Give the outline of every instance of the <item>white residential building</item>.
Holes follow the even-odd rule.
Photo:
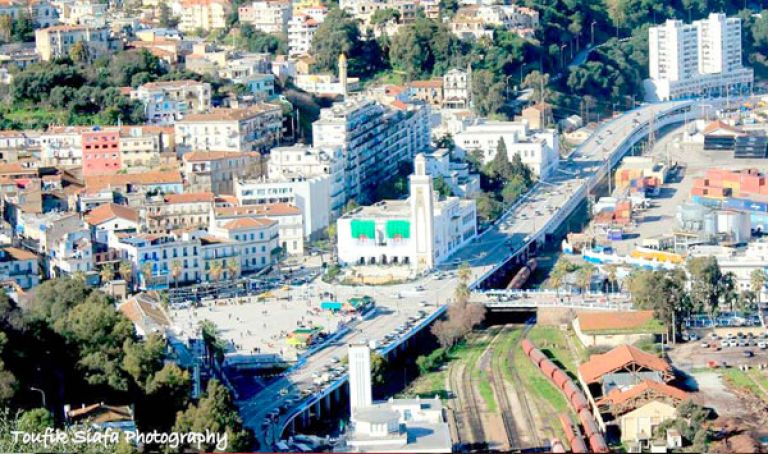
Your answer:
[[[13,20],[17,19],[25,14],[32,19],[37,27],[49,27],[58,23],[58,15],[56,7],[50,2],[43,0],[32,1],[22,0],[6,0],[0,3],[0,16],[8,16]]]
[[[329,224],[331,215],[330,202],[330,194],[331,180],[329,175],[320,175],[312,177],[297,177],[274,179],[236,179],[234,185],[235,195],[241,205],[255,205],[271,203],[285,203],[297,206],[302,213],[305,238],[310,238],[313,234],[320,235]]]
[[[190,80],[180,80],[178,81],[152,82],[141,85],[131,93],[131,98],[141,101],[145,107],[145,115],[148,123],[165,124],[172,124],[176,121],[180,120],[188,113],[202,113],[211,108],[211,87],[209,83]]]
[[[433,178],[427,173],[425,156],[418,154],[414,161],[414,174],[410,176],[410,197],[405,200],[386,200],[367,207],[361,207],[342,216],[337,222],[337,234],[338,254],[340,262],[352,265],[379,264],[408,266],[413,273],[429,271],[446,259],[456,250],[474,238],[477,232],[476,223],[477,219],[475,201],[450,197],[439,200],[433,189]]]
[[[482,152],[482,162],[486,163],[491,161],[496,154],[499,141],[503,138],[510,161],[516,153],[526,165],[541,179],[545,179],[557,169],[559,160],[559,142],[556,130],[548,129],[534,132],[529,130],[526,121],[518,122],[478,120],[474,123],[463,127],[462,131],[455,134],[454,139],[457,148],[468,153],[478,151]]]
[[[264,151],[278,144],[282,128],[282,108],[278,105],[262,103],[245,108],[225,109],[214,109],[208,113],[196,114],[190,114],[174,124],[177,153],[183,153],[191,150],[208,151],[212,150],[221,151]]]
[[[481,191],[479,174],[474,173],[470,173],[469,163],[463,162],[453,162],[450,158],[451,152],[446,149],[440,149],[433,152],[425,154],[428,174],[435,178],[442,177],[450,187],[454,195],[461,197],[469,197]]]
[[[118,42],[111,40],[109,28],[103,27],[73,26],[65,25],[58,25],[42,29],[35,30],[35,43],[36,51],[43,61],[50,61],[62,57],[68,57],[71,49],[76,43],[82,42],[87,46],[89,53],[89,58],[94,59],[106,54],[112,50],[117,50]]]
[[[470,106],[472,85],[471,84],[471,67],[468,66],[467,71],[459,69],[450,69],[443,77],[443,98],[442,96],[443,107],[447,109],[468,109]]]
[[[649,78],[644,82],[645,96],[648,101],[665,100],[706,95],[723,96],[749,93],[754,79],[753,69],[742,66],[741,25],[741,18],[727,18],[724,14],[712,13],[708,17],[686,25],[680,20],[668,20],[662,25],[649,28]]]
[[[232,8],[231,3],[227,0],[182,0],[180,3],[180,22],[177,28],[183,32],[192,32],[198,30],[208,31],[226,28],[227,17]]]
[[[318,19],[307,14],[295,16],[288,22],[288,32],[289,54],[295,56],[309,54],[311,47],[314,34],[322,22],[322,19]]]
[[[395,175],[400,162],[409,161],[419,152],[428,149],[430,139],[429,108],[422,104],[410,104],[407,111],[391,109],[369,99],[357,97],[321,110],[320,118],[313,123],[313,143],[315,147],[324,148],[341,149],[345,172],[345,196],[347,200],[356,199],[358,203],[366,201],[374,187],[379,183]]]
[[[245,23],[250,24],[257,30],[267,33],[275,34],[280,33],[285,33],[288,28],[288,24],[292,16],[292,5],[290,0],[260,0],[238,7],[238,14],[240,23]]]
[[[279,180],[295,178],[310,178],[325,175],[330,177],[329,206],[332,218],[339,216],[346,201],[345,193],[344,164],[341,148],[319,148],[303,145],[295,145],[287,147],[276,147],[271,150],[267,167],[267,176],[269,180]]]
[[[322,96],[344,95],[346,91],[357,91],[360,86],[358,78],[348,77],[346,85],[337,76],[330,74],[299,74],[294,77],[294,84],[299,88],[309,93]]]
[[[38,268],[38,258],[36,254],[25,250],[13,247],[2,247],[0,250],[0,281],[4,282],[11,281],[15,282],[21,288],[26,290],[35,286],[40,282],[40,278]]]
[[[302,214],[298,207],[284,203],[271,203],[273,204],[213,207],[210,219],[210,229],[221,227],[233,220],[245,218],[265,218],[277,221],[279,228],[279,245],[288,255],[302,255],[304,250],[304,234]]]

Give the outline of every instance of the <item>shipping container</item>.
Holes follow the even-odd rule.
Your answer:
[[[579,389],[572,380],[568,380],[570,381],[566,382],[562,389],[563,393],[564,393],[567,400],[570,401],[574,395],[578,392],[579,392]]]
[[[545,359],[538,365],[541,371],[548,379],[552,379],[553,375],[555,371],[560,369],[549,359]]]
[[[538,367],[541,362],[548,358],[538,349],[533,349],[530,354],[529,356],[532,362]]]
[[[552,377],[552,381],[559,390],[562,390],[566,382],[570,380],[570,379],[565,372],[558,368],[554,373]]]
[[[594,434],[599,433],[596,423],[590,411],[585,409],[578,412],[579,419],[584,431],[584,434],[588,437]]]
[[[591,451],[595,453],[605,453],[610,452],[606,444],[603,436],[599,433],[593,433],[589,438],[589,442]]]
[[[588,402],[583,392],[581,391],[573,395],[570,402],[573,409],[577,412],[589,408]]]

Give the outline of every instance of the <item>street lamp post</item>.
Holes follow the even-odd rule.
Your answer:
[[[594,26],[596,25],[596,21],[593,20],[591,23],[590,27],[591,31],[591,45],[594,46]]]
[[[567,46],[567,42],[566,44],[562,44],[560,47],[560,64],[561,70],[564,66],[563,55],[563,51]]]
[[[40,393],[42,398],[42,402],[43,408],[47,408],[46,401],[46,397],[45,393],[42,389],[34,387],[30,387],[30,390],[35,391]]]
[[[508,83],[510,78],[514,76],[511,75],[509,75],[505,77],[505,96],[508,101],[509,99],[509,88]]]

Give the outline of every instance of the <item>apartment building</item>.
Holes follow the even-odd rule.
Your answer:
[[[329,207],[333,217],[339,216],[346,202],[343,154],[341,148],[319,148],[300,144],[287,147],[276,147],[271,150],[267,166],[267,176],[269,180],[279,180],[295,178],[308,178],[325,175],[329,175],[330,179]]]
[[[322,109],[318,120],[313,123],[313,143],[315,147],[341,149],[345,183],[345,199],[355,199],[360,203],[368,200],[375,185],[395,175],[399,162],[410,161],[416,153],[429,148],[430,130],[427,106],[420,104],[412,104],[406,107],[411,110],[397,110],[388,108],[372,100],[362,97],[335,104],[329,108]]]
[[[119,48],[119,42],[110,39],[110,32],[108,28],[104,27],[58,25],[35,30],[35,49],[43,61],[50,61],[57,58],[69,56],[70,50],[76,43],[83,42],[88,48],[91,60]]]
[[[279,143],[282,127],[282,108],[278,105],[262,103],[250,107],[229,109],[223,108],[214,109],[208,113],[190,114],[174,124],[177,149],[177,153],[182,153],[193,150],[208,151],[212,150],[223,151],[265,151]]]
[[[40,278],[38,268],[38,258],[36,254],[25,250],[13,247],[2,247],[0,250],[0,282],[4,282],[13,281],[20,287],[25,290],[34,287],[40,282]]]
[[[291,19],[293,7],[290,0],[260,0],[238,7],[238,14],[240,23],[245,23],[250,24],[257,30],[267,33],[285,33],[288,28],[288,24]]]
[[[233,194],[233,179],[246,176],[260,176],[260,168],[261,156],[257,153],[245,153],[229,151],[214,151],[208,152],[196,151],[184,154],[183,158],[182,171],[185,179],[186,189],[192,192],[211,192],[215,194]]]
[[[207,32],[213,30],[217,30],[226,28],[227,17],[232,10],[232,4],[227,0],[182,0],[181,4],[180,19],[178,29],[183,32],[191,32],[200,29]]]
[[[279,223],[273,219],[244,217],[232,220],[217,226],[211,226],[209,232],[216,237],[236,242],[239,250],[238,258],[241,272],[247,273],[259,271],[272,263],[278,247],[279,233]]]
[[[69,25],[80,25],[94,27],[102,27],[107,26],[107,10],[109,5],[105,3],[94,2],[90,1],[77,0],[68,4],[66,8],[61,8],[62,14],[60,18],[61,23]]]
[[[13,20],[17,19],[25,15],[33,20],[37,28],[44,28],[49,27],[58,23],[58,12],[53,4],[44,0],[6,0],[0,3],[0,16],[8,16]]]
[[[471,93],[472,88],[471,81],[472,75],[469,65],[466,71],[454,68],[448,71],[443,77],[443,81],[442,85],[443,89],[442,99],[443,103],[443,108],[450,109],[470,109]]]
[[[310,52],[314,35],[322,22],[322,19],[320,20],[307,14],[294,15],[288,23],[288,34],[289,54],[292,56],[306,55]]]
[[[82,133],[82,170],[84,176],[114,174],[120,171],[122,167],[122,163],[120,149],[120,133],[119,128],[109,128],[103,129],[97,128],[93,128],[93,130]]]
[[[169,194],[149,198],[139,209],[142,217],[146,224],[147,231],[153,233],[168,232],[173,230],[193,228],[204,229],[209,225],[209,216],[215,201],[215,195],[210,192],[192,192],[188,191],[182,194]]]
[[[149,130],[149,128],[138,126],[120,127],[119,134],[119,150],[122,170],[129,172],[134,172],[144,170],[150,170],[159,166],[161,161],[160,153],[163,151],[163,140],[162,133]]]
[[[645,96],[648,101],[668,100],[696,96],[734,96],[750,92],[754,79],[753,69],[742,66],[741,18],[727,18],[724,14],[712,13],[707,17],[687,25],[679,20],[667,20],[664,24],[649,28],[649,78],[644,83]]]
[[[149,123],[162,124],[170,124],[181,119],[188,113],[201,113],[211,109],[211,87],[209,83],[190,80],[152,82],[141,85],[131,93],[131,98],[141,101],[145,107],[145,117]]]
[[[223,226],[233,220],[247,218],[260,219],[264,218],[278,221],[279,241],[278,245],[286,253],[290,255],[302,255],[304,251],[304,234],[302,213],[298,207],[284,203],[271,203],[273,204],[238,206],[231,206],[213,207],[209,229],[215,229]]]
[[[552,129],[546,129],[536,132],[529,130],[527,122],[491,121],[479,120],[471,124],[463,126],[462,130],[454,135],[454,140],[457,148],[467,153],[481,152],[483,164],[492,161],[496,154],[500,140],[503,140],[510,160],[516,155],[540,178],[545,178],[553,173],[557,168],[559,161],[559,142],[556,130]]]

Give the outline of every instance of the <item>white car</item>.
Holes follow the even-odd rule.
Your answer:
[[[768,347],[768,343],[764,341],[762,341],[757,344],[757,346],[761,349],[767,349]]]

